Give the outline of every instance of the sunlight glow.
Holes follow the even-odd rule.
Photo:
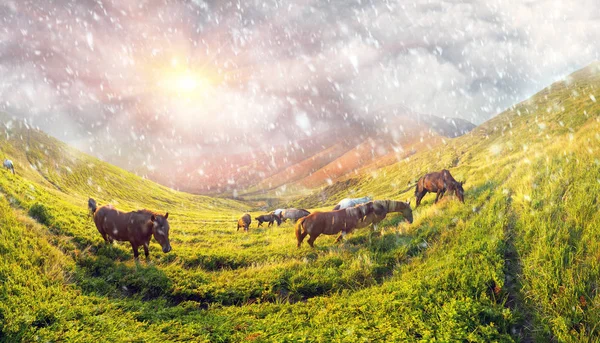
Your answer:
[[[177,70],[177,68],[166,71],[160,78],[159,85],[162,90],[172,94],[183,95],[190,96],[194,94],[200,95],[207,92],[211,87],[211,81],[208,77],[195,73],[190,70]]]
[[[189,103],[199,104],[204,102],[216,92],[218,92],[224,80],[219,71],[212,69],[206,61],[200,60],[191,61],[184,52],[160,59],[158,58],[144,68],[145,74],[152,86],[150,91],[168,101],[171,100],[179,101],[183,98],[189,106]]]
[[[176,80],[176,86],[178,90],[185,92],[191,92],[197,89],[198,87],[198,80],[191,75],[185,75]]]

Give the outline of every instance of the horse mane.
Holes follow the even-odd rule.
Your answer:
[[[357,216],[362,213],[361,212],[360,208],[358,207],[362,205],[359,205],[359,206],[349,207],[345,209],[344,209],[346,213],[351,215],[353,216]]]
[[[386,199],[387,200],[378,200],[374,201],[374,204],[376,204],[380,205],[384,207],[386,211],[390,212],[391,211],[395,211],[398,204],[404,209],[410,208],[406,202]]]

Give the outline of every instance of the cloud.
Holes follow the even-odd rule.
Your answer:
[[[202,1],[178,2],[155,0],[136,2],[109,0],[100,2],[63,0],[52,3],[3,2],[0,9],[0,109],[35,120],[44,129],[87,150],[108,141],[114,149],[101,152],[107,160],[128,148],[143,156],[157,149],[177,151],[180,146],[239,151],[240,147],[252,148],[303,137],[329,129],[336,122],[368,118],[378,109],[400,106],[445,117],[460,117],[479,124],[543,87],[598,58],[600,35],[600,3],[594,0],[559,2],[551,0],[431,1],[417,0],[412,2],[299,0],[284,3],[263,1]],[[156,85],[169,75],[174,59],[183,73],[188,69],[212,81],[209,88],[182,97]]]

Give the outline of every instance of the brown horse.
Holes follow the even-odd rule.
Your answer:
[[[99,232],[107,243],[110,244],[115,240],[120,241],[129,241],[132,247],[135,259],[139,259],[139,254],[138,250],[139,246],[143,246],[146,259],[149,257],[149,242],[152,236],[156,239],[161,246],[164,253],[167,253],[172,250],[169,239],[169,233],[170,227],[168,221],[168,211],[164,216],[145,209],[131,212],[121,212],[111,205],[107,205],[97,208],[95,201],[90,198],[88,202],[89,209],[93,215],[94,222]]]
[[[437,193],[435,204],[440,199],[441,199],[446,191],[454,192],[460,201],[464,203],[464,195],[463,182],[459,182],[454,179],[448,170],[444,169],[444,170],[427,174],[418,180],[415,191],[416,201],[416,208],[420,205],[422,199],[428,192]]]
[[[412,210],[410,206],[410,202],[405,202],[389,200],[377,200],[373,202],[374,206],[374,211],[370,214],[365,217],[364,220],[358,223],[357,228],[362,228],[367,227],[372,224],[376,231],[378,223],[384,219],[388,213],[401,212],[405,220],[409,223],[413,223],[413,217]]]
[[[251,217],[250,214],[246,213],[238,220],[237,227],[237,232],[241,226],[243,228],[245,232],[248,232],[248,230],[250,226],[251,221]]]
[[[291,209],[286,209],[280,213],[281,220],[285,222],[288,219],[295,223],[301,218],[305,217],[311,214],[310,213],[310,212],[304,209],[300,209],[290,208]]]
[[[374,212],[373,201],[368,203],[349,208],[327,212],[315,212],[307,216],[300,219],[296,225],[295,232],[298,241],[297,246],[300,247],[306,235],[309,235],[308,244],[314,248],[314,242],[318,236],[322,234],[329,235],[340,233],[335,242],[339,242],[341,238],[352,231],[357,225],[361,221],[367,216]]]
[[[263,222],[267,222],[268,223],[268,227],[272,226],[276,220],[278,227],[281,223],[281,219],[278,215],[277,217],[272,211],[272,213],[265,215],[261,215],[257,217],[255,217],[255,220],[259,222],[258,223],[257,227],[261,226]]]

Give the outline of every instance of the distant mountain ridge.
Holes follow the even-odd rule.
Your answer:
[[[167,173],[159,169],[148,173],[149,178],[163,184],[189,192],[203,194],[214,194],[225,193],[233,195],[262,192],[291,184],[301,187],[312,188],[324,185],[366,167],[381,167],[403,159],[420,149],[438,144],[444,139],[457,137],[470,131],[476,126],[465,120],[457,118],[442,118],[432,115],[414,113],[402,107],[386,108],[385,122],[378,122],[366,120],[361,124],[353,123],[344,123],[328,131],[284,145],[275,146],[268,150],[254,150],[249,153],[226,155],[217,154],[213,156],[198,158],[190,157],[177,173],[172,170]]]

